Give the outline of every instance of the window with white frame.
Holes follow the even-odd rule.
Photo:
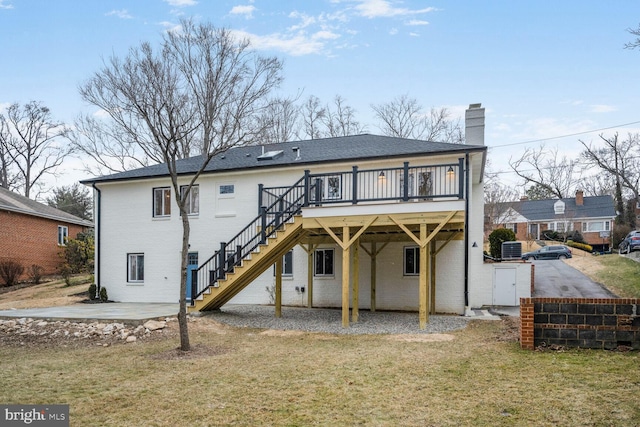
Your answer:
[[[582,232],[591,232],[610,231],[610,221],[607,220],[603,221],[591,221],[582,223]]]
[[[131,253],[127,255],[127,281],[133,283],[140,283],[144,281],[144,253]]]
[[[66,226],[60,226],[59,224],[58,229],[58,245],[63,246],[65,246],[68,239],[68,227]]]
[[[334,276],[334,249],[317,249],[315,252],[314,276],[318,277],[327,276]]]
[[[185,203],[185,208],[188,215],[199,215],[199,185],[193,185],[190,190],[187,199]],[[184,197],[184,194],[189,186],[181,186],[180,189],[181,194],[181,198]]]
[[[156,217],[167,217],[171,215],[171,191],[170,187],[163,187],[159,188],[153,188],[153,201],[154,205],[153,216]]]
[[[420,248],[417,246],[411,246],[409,247],[404,247],[404,259],[403,266],[404,264],[403,273],[406,276],[412,276],[419,275],[420,269],[419,270]]]
[[[292,277],[293,275],[293,250],[288,251],[283,257],[282,262],[283,263],[282,270],[282,275],[286,277]],[[275,275],[275,264],[274,266],[274,277]]]

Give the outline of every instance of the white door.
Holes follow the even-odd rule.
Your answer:
[[[517,306],[516,295],[516,268],[494,268],[494,280],[493,305],[500,306]]]

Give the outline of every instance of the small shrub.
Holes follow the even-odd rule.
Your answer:
[[[28,272],[30,278],[33,283],[37,284],[41,283],[42,277],[44,273],[44,268],[41,266],[34,264],[32,264]]]
[[[570,240],[566,242],[566,245],[572,247],[586,251],[590,253],[593,252],[593,247],[590,245],[583,243],[575,242],[571,240]]]
[[[99,294],[100,301],[105,302],[109,301],[108,300],[108,296],[106,287],[101,287]]]
[[[576,230],[566,233],[566,236],[567,240],[570,240],[576,243],[586,244],[586,243],[582,234],[579,230]]]
[[[92,283],[89,287],[88,291],[90,300],[95,300],[97,296],[96,294],[97,288],[96,284]]]
[[[495,230],[489,235],[490,253],[492,257],[497,258],[501,258],[501,251],[503,242],[513,241],[517,240],[516,239],[515,233],[511,230],[504,228],[500,228]]]
[[[18,261],[12,260],[4,260],[0,262],[0,277],[4,280],[5,286],[9,287],[17,284],[20,277],[24,272],[24,267]]]
[[[70,267],[69,264],[65,263],[60,266],[59,270],[61,275],[65,282],[66,286],[72,286],[71,276],[72,272]]]

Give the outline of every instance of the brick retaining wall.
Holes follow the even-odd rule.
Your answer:
[[[557,345],[571,347],[602,349],[614,349],[622,345],[640,349],[640,299],[539,298],[520,298],[520,315],[521,321],[520,336],[521,348],[532,350],[541,345]]]

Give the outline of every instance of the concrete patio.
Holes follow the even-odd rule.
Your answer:
[[[40,308],[5,310],[0,310],[0,318],[35,318],[49,320],[65,320],[82,321],[103,320],[127,322],[139,322],[150,319],[176,316],[179,308],[179,304],[157,303],[108,303],[104,304],[80,304],[68,306],[63,306]]]

